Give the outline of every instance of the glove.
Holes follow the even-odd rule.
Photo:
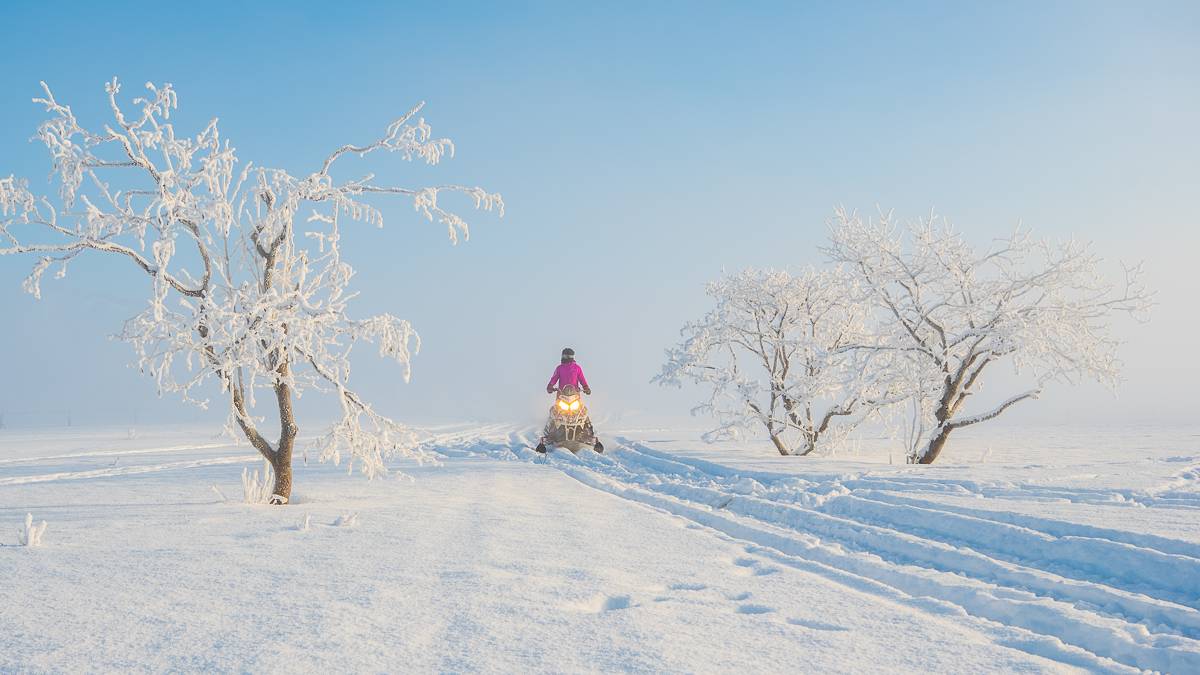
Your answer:
[[[590,389],[590,388],[585,387],[583,390],[585,394],[590,396],[592,393]]]
[[[554,391],[553,387],[549,387],[549,385],[546,389],[546,391],[548,394],[552,394],[555,392]]]

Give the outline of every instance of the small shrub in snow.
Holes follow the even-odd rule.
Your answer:
[[[272,468],[269,462],[264,459],[261,477],[257,470],[251,473],[248,468],[244,468],[242,473],[243,495],[243,502],[249,504],[265,504],[269,502],[272,496],[272,487],[274,483]]]
[[[311,515],[307,514],[304,517],[304,518],[297,528],[300,532],[305,532],[309,531],[311,523]]]
[[[20,546],[35,547],[40,546],[42,537],[48,525],[46,521],[42,521],[39,525],[34,525],[31,513],[27,513],[23,529],[18,530]]]
[[[358,513],[352,513],[350,514],[344,514],[339,517],[331,524],[336,527],[353,527],[357,525],[357,521]]]

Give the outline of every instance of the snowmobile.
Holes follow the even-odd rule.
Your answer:
[[[567,449],[575,453],[585,448],[590,448],[601,454],[605,448],[596,436],[586,407],[583,403],[580,393],[575,387],[568,386],[557,390],[555,403],[550,410],[550,416],[541,439],[535,451],[545,454],[550,447]]]

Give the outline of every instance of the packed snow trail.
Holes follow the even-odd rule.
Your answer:
[[[1184,541],[1008,513],[948,506],[916,495],[962,490],[1001,499],[1040,499],[1051,493],[1066,499],[1103,499],[1104,492],[1038,486],[989,485],[973,481],[857,474],[808,478],[802,475],[740,470],[705,461],[681,458],[622,437],[607,454],[557,452],[541,457],[530,450],[533,434],[491,429],[475,439],[440,446],[447,455],[479,455],[549,464],[588,486],[678,516],[756,546],[782,562],[867,591],[909,601],[939,614],[964,614],[1000,643],[1073,665],[1102,670],[1128,668],[1169,672],[1200,672],[1200,546]],[[1129,501],[1171,508],[1191,509],[1191,494],[1172,493],[1169,499],[1128,490]]]

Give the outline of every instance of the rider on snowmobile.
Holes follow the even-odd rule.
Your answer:
[[[547,393],[557,394],[555,405],[551,407],[550,416],[541,439],[535,450],[540,453],[546,453],[549,447],[557,447],[576,452],[584,448],[590,448],[598,453],[604,452],[604,446],[596,436],[587,408],[581,399],[580,392],[590,395],[591,391],[581,367],[574,361],[575,351],[569,347],[563,349],[560,364],[555,370],[546,388]]]
[[[546,388],[547,393],[554,393],[556,383],[560,388],[573,387],[580,389],[588,396],[592,393],[581,368],[575,361],[575,353],[572,348],[568,347],[562,350],[560,365],[555,370]]]

